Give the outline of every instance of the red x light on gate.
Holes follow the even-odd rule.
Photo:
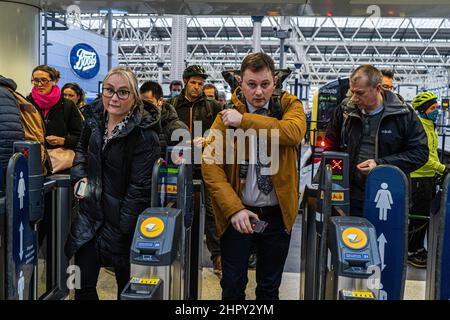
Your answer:
[[[28,159],[29,155],[29,148],[23,148],[22,147],[21,152],[24,156],[24,157]]]
[[[342,181],[343,179],[343,168],[344,164],[343,159],[337,159],[329,158],[328,160],[327,158],[326,164],[330,165],[332,170],[332,179],[338,181]]]
[[[338,160],[332,159],[331,162],[331,166],[333,171],[342,171],[342,166],[343,160]]]

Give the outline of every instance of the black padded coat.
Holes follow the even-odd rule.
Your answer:
[[[377,131],[375,147],[375,160],[378,165],[386,164],[395,166],[402,170],[406,175],[422,167],[428,160],[429,153],[426,134],[421,122],[412,108],[406,103],[400,100],[397,95],[384,89],[383,96],[384,111]],[[330,123],[327,128],[326,139],[327,150],[346,152],[350,154],[350,165],[351,175],[353,175],[356,167],[356,156],[358,155],[362,137],[362,121],[360,111],[347,99],[335,110]]]
[[[24,131],[20,119],[20,108],[13,94],[8,89],[15,91],[17,87],[15,82],[0,75],[0,165],[5,171],[8,163],[8,162],[13,153],[13,145],[14,141],[24,141]]]
[[[86,109],[86,118],[79,144],[77,145],[74,165],[71,171],[71,177],[73,184],[85,176],[89,179],[87,197],[80,201],[80,207],[78,215],[71,227],[71,232],[65,247],[67,256],[71,257],[82,245],[95,238],[100,242],[100,247],[106,250],[113,255],[128,256],[137,218],[144,210],[150,206],[151,194],[151,179],[153,166],[160,154],[158,135],[160,124],[159,112],[154,106],[139,104],[135,107],[129,120],[122,131],[114,137],[103,148],[103,139],[105,128],[105,116],[103,104],[100,100]]]

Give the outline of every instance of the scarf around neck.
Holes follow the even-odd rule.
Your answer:
[[[61,92],[59,87],[55,85],[50,93],[47,95],[41,94],[34,86],[32,89],[31,95],[34,101],[43,112],[45,118],[50,110],[55,106],[60,99],[61,95]]]

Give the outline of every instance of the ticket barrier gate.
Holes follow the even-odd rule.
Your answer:
[[[135,231],[131,249],[131,273],[133,276],[121,294],[121,300],[179,300],[183,298],[182,275],[183,275],[182,264],[182,213],[180,209],[170,208],[148,208],[139,217]]]
[[[172,202],[176,203],[176,207],[182,210],[184,218],[183,220],[185,233],[183,236],[183,245],[186,256],[184,260],[185,270],[185,294],[183,299],[194,300],[201,299],[202,293],[202,277],[203,271],[202,267],[203,255],[203,242],[206,208],[206,194],[204,185],[202,180],[196,179],[192,179],[194,167],[193,165],[188,165],[194,157],[191,147],[181,146],[174,146],[166,148],[166,160],[165,165],[168,169],[168,175],[164,181],[164,175],[161,176],[161,182],[169,186],[174,184],[173,179],[170,183],[170,172],[176,168],[180,170],[178,181],[184,181],[184,187],[177,187],[176,193],[165,192],[166,203],[153,201],[152,197],[152,206],[165,206]],[[180,161],[185,163],[184,167],[180,166]],[[183,176],[187,178],[179,178]]]
[[[37,231],[39,239],[38,244],[39,249],[37,275],[37,299],[46,300],[56,300],[63,299],[69,294],[69,290],[67,286],[67,280],[71,272],[69,267],[70,263],[65,254],[64,247],[70,231],[70,226],[72,219],[72,214],[73,192],[70,180],[70,175],[66,174],[56,174],[45,178],[43,188],[43,195],[45,200],[43,206],[44,212],[42,220],[37,225]]]
[[[35,274],[37,261],[36,224],[41,218],[42,212],[40,205],[39,193],[42,189],[42,177],[40,165],[40,144],[35,142],[16,142],[13,147],[15,152],[10,159],[5,173],[5,177],[1,176],[4,171],[0,169],[0,182],[2,186],[0,194],[0,236],[1,240],[0,247],[0,299],[15,300],[36,300],[36,278]]]
[[[14,143],[15,153],[10,160],[6,173],[5,179],[0,177],[3,186],[0,193],[0,299],[17,300],[57,299],[65,297],[68,292],[66,284],[68,261],[63,251],[63,247],[69,231],[71,204],[70,180],[68,175],[55,175],[44,179],[41,171],[40,144],[36,142],[23,141]],[[44,196],[50,197],[49,205],[44,207]]]
[[[340,217],[336,216],[329,219],[328,237],[329,258],[325,283],[325,300],[374,300],[379,298],[379,278],[372,272],[381,266],[376,238],[376,234],[374,226],[364,218],[352,217]]]
[[[427,244],[428,254],[425,297],[428,300],[450,300],[450,198],[449,194],[450,190],[450,175],[447,175],[440,188],[440,208],[435,212],[431,212],[428,233],[428,240]]]
[[[176,208],[180,210],[181,214],[181,222],[179,258],[180,270],[181,274],[177,278],[181,292],[180,294],[171,294],[170,299],[181,299],[185,300],[194,299],[198,299],[201,297],[202,275],[201,266],[204,217],[204,193],[201,182],[192,180],[192,166],[183,161],[177,163],[166,161],[161,159],[156,162],[153,170],[152,185],[152,197],[151,204],[152,208]],[[163,283],[169,283],[167,270],[167,266],[161,266],[161,268],[153,268],[152,275],[158,274]],[[197,206],[200,210],[194,210],[193,195],[193,191],[200,189],[201,193],[200,204]],[[133,276],[142,274],[142,268],[134,268],[132,264],[131,275]],[[175,151],[181,155],[190,152],[190,148],[181,148]],[[168,296],[166,285],[164,285],[164,297]],[[176,287],[172,280],[171,288]],[[170,237],[170,234],[166,234],[165,237]],[[171,293],[175,289],[170,289]]]
[[[372,275],[371,270],[380,263],[376,245],[373,241],[373,226],[367,221],[361,218],[347,217],[349,213],[349,180],[348,155],[343,153],[324,152],[320,172],[320,180],[318,184],[306,186],[302,204],[303,208],[301,250],[300,299],[311,300],[354,298],[358,299],[377,298],[377,292],[368,288],[369,281],[365,281]],[[349,229],[348,234],[356,242],[365,237],[366,241],[364,248],[355,248],[345,244],[342,235],[344,231]],[[375,282],[380,279],[374,279]]]

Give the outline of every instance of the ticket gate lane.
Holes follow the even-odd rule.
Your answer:
[[[380,260],[375,238],[375,231],[373,225],[363,218],[345,216],[349,213],[348,164],[348,154],[333,152],[324,152],[321,167],[319,185],[310,185],[306,187],[303,203],[305,207],[302,223],[302,231],[300,299],[318,299],[373,300],[379,297],[377,288],[370,287],[372,274],[371,269],[380,267]],[[360,246],[362,239],[366,239],[364,245]],[[379,280],[379,274],[378,278],[374,277],[374,281]]]
[[[428,232],[428,260],[426,280],[426,299],[433,300],[450,300],[450,211],[450,199],[449,195],[450,189],[450,175],[447,175],[442,186],[442,195],[440,203],[440,210],[436,213],[432,213],[430,217],[430,224]]]
[[[192,165],[186,164],[182,157],[186,152],[190,152],[188,148],[169,147],[167,150],[170,157],[172,150],[181,155],[181,162],[176,164],[160,159],[154,165],[152,176],[152,185],[151,206],[155,208],[168,209],[163,207],[168,207],[180,209],[181,215],[181,226],[180,242],[177,259],[173,260],[174,265],[169,268],[159,266],[155,266],[149,269],[135,268],[132,263],[132,275],[144,276],[155,276],[161,278],[165,298],[176,299],[197,299],[201,297],[201,289],[202,273],[201,266],[203,231],[204,217],[204,200],[200,205],[199,210],[193,207],[193,190],[200,193],[201,199],[205,198],[201,180],[194,182],[192,178]],[[156,295],[153,299],[157,299]]]
[[[48,177],[44,180],[41,170],[41,151],[39,143],[30,141],[14,142],[15,153],[10,160],[6,178],[7,184],[6,194],[0,189],[0,234],[2,241],[0,245],[1,257],[0,299],[60,299],[67,296],[68,290],[66,284],[68,262],[63,250],[63,247],[69,232],[71,208],[71,189],[69,175],[63,175]],[[44,229],[48,234],[48,246],[44,253],[40,251],[38,236],[41,231],[42,223],[46,224]],[[44,268],[38,264],[42,254],[46,254],[48,258]],[[51,198],[47,208],[44,208],[44,193]],[[39,270],[45,271],[41,277]],[[44,215],[44,209],[49,211]],[[45,288],[41,285],[43,280]]]
[[[326,269],[328,253],[327,248],[328,224],[331,216],[332,196],[332,172],[331,165],[327,164],[324,171],[321,176],[323,189],[319,188],[320,192],[324,194],[323,201],[319,201],[318,211],[316,214],[317,233],[320,237],[318,245],[318,255],[317,259],[319,264],[318,271],[317,285],[318,289],[318,299],[320,300],[324,299],[325,293]]]
[[[408,180],[404,173],[396,167],[388,165],[380,165],[373,169],[370,173],[367,179],[364,207],[364,216],[375,226],[379,251],[381,260],[381,269],[382,289],[380,292],[381,300],[399,300],[403,299],[407,269],[406,264],[407,259],[408,231],[409,187]]]
[[[324,172],[327,165],[331,166],[331,187],[332,191],[331,196],[331,203],[334,208],[338,208],[345,213],[349,213],[349,180],[348,175],[349,169],[348,158],[348,154],[328,151],[323,153],[320,167],[318,184],[306,184],[304,194],[302,198],[303,213],[302,218],[301,262],[300,263],[301,270],[300,279],[300,291],[299,295],[301,299],[310,300],[319,298],[318,276],[319,272],[318,267],[319,263],[318,256],[319,246],[318,235],[322,232],[317,228],[321,225],[316,222],[318,214],[322,214],[321,210],[324,197],[324,188],[319,185],[324,179],[320,172]]]

